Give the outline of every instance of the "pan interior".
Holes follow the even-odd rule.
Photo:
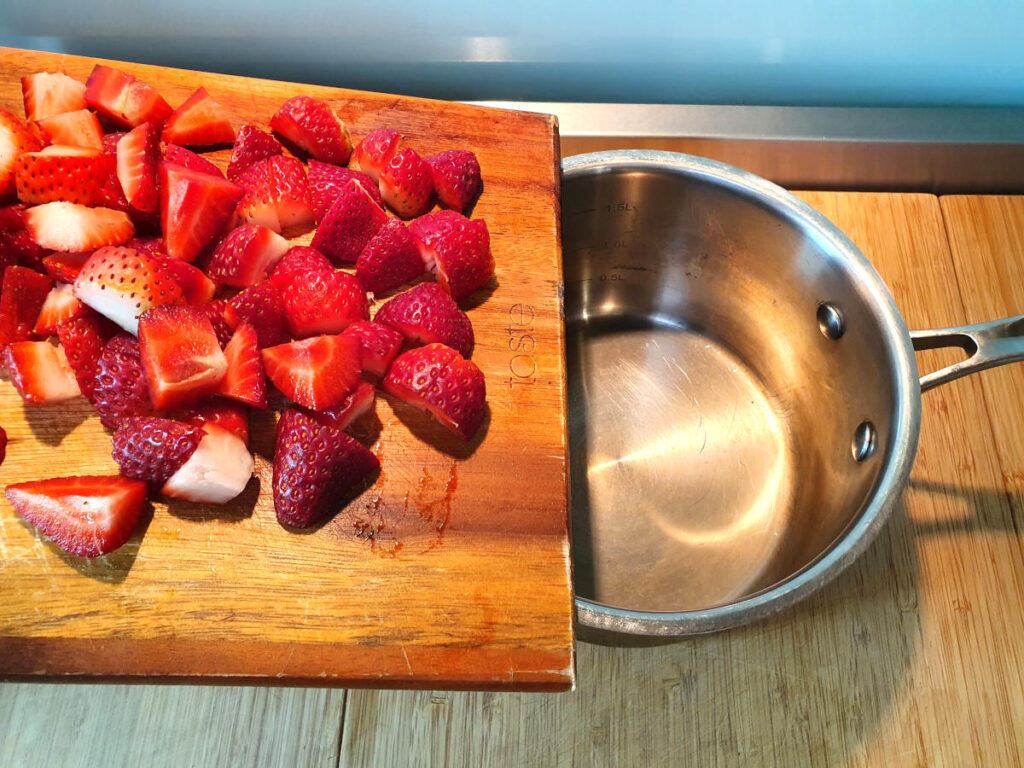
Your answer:
[[[849,266],[810,230],[742,190],[695,175],[662,170],[618,169],[612,172],[569,174],[563,178],[563,224],[572,531],[577,596],[609,607],[646,612],[694,611],[731,603],[777,584],[811,564],[847,529],[867,503],[889,445],[895,383],[879,322],[849,273]],[[862,423],[871,422],[878,449],[858,461],[851,446]]]

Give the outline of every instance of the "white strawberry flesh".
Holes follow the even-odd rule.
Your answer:
[[[201,426],[205,433],[196,449],[188,459],[166,482],[161,489],[161,493],[167,496],[198,503],[221,505],[241,494],[253,473],[254,461],[244,442],[234,433],[210,423]]]

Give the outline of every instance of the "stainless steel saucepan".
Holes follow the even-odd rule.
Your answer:
[[[571,486],[577,622],[582,638],[617,641],[642,636],[666,638],[725,629],[769,615],[818,590],[854,560],[876,536],[907,481],[918,443],[921,391],[974,371],[1024,358],[1024,316],[970,327],[910,333],[883,281],[853,243],[819,213],[775,184],[727,165],[687,155],[649,151],[614,151],[575,156],[563,160],[562,207]],[[914,350],[961,346],[969,359],[919,379]]]

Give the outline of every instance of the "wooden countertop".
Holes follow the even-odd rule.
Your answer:
[[[1019,364],[957,381],[925,395],[920,448],[911,483],[882,535],[855,565],[815,597],[774,618],[749,627],[654,648],[620,649],[579,644],[577,691],[555,695],[259,688],[124,686],[31,683],[0,685],[0,765],[164,765],[413,766],[828,765],[861,766],[1015,765],[1024,760],[1024,557],[1024,366]],[[836,222],[866,253],[888,282],[911,327],[947,326],[1024,312],[1024,197],[966,197],[810,192],[802,196]],[[921,355],[922,370],[952,359],[951,352]]]

